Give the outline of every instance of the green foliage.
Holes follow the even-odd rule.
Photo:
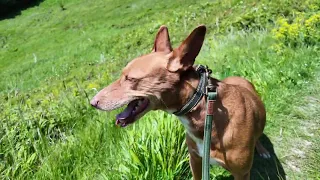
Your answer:
[[[199,24],[207,24],[208,34],[203,48],[196,62],[209,65],[214,71],[214,75],[219,78],[235,75],[241,75],[252,81],[266,104],[268,115],[266,132],[275,143],[277,152],[283,163],[291,160],[287,152],[293,145],[294,134],[304,137],[304,140],[311,140],[299,126],[302,119],[310,118],[311,114],[294,110],[294,106],[302,102],[301,97],[309,93],[308,87],[313,87],[313,83],[320,60],[318,43],[319,33],[319,1],[261,1],[257,2],[233,0],[208,2],[203,0],[196,3],[192,0],[182,1],[132,1],[128,0],[114,1],[82,1],[66,0],[62,1],[46,0],[39,7],[28,9],[14,19],[0,21],[0,179],[173,179],[181,179],[190,178],[187,150],[184,140],[184,130],[176,118],[161,112],[150,113],[134,125],[124,129],[115,128],[113,120],[117,111],[106,113],[97,111],[91,108],[88,101],[98,90],[117,78],[128,61],[144,53],[150,52],[156,32],[161,24],[166,24],[169,28],[172,42],[175,46],[182,41],[192,29]],[[306,166],[302,174],[286,168],[289,177],[316,177],[320,175],[315,170],[319,166],[316,150],[311,148],[309,163],[314,166]],[[213,168],[212,175],[215,179],[228,178],[229,174],[221,169]],[[279,141],[277,133],[285,129]],[[281,54],[274,46],[281,44]],[[281,32],[281,38],[274,36]],[[270,179],[276,178],[270,174]],[[314,145],[319,141],[313,140]]]
[[[188,158],[186,144],[184,143],[185,137],[184,129],[174,117],[170,116],[163,112],[158,112],[148,116],[137,126],[133,126],[124,137],[125,141],[122,142],[123,152],[122,150],[124,156],[129,156],[124,165],[127,168],[123,168],[123,179],[185,179],[190,176],[190,172],[188,164]]]
[[[289,20],[285,18],[279,18],[277,21],[278,27],[274,29],[273,28],[274,38],[278,40],[279,42],[275,47],[277,51],[281,50],[282,45],[283,46],[290,46],[294,47],[302,45],[314,45],[319,44],[320,40],[320,34],[319,30],[320,26],[320,11],[313,13],[308,17],[307,18],[305,13],[297,13],[297,17],[292,20],[291,24],[288,23]]]
[[[276,27],[272,29],[273,36],[278,42],[271,47],[280,54],[285,46],[295,47],[299,46],[310,45],[319,45],[320,39],[320,35],[319,31],[320,25],[320,3],[317,1],[307,1],[301,3],[298,9],[294,9],[290,11],[287,16],[278,17],[276,21]]]
[[[279,17],[290,18],[290,19],[296,16],[296,13],[302,12],[314,12],[319,9],[320,6],[319,1],[315,0],[301,1],[267,1],[263,0],[258,2],[252,1],[233,1],[231,7],[223,13],[223,16],[219,16],[217,20],[221,19],[221,22],[217,21],[216,23],[222,24],[219,26],[219,31],[222,32],[233,30],[263,30],[271,28]],[[236,14],[238,16],[233,16]]]

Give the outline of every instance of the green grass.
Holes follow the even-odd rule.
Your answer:
[[[0,21],[0,179],[191,179],[186,146],[184,142],[184,130],[176,118],[161,112],[152,112],[130,127],[121,129],[114,126],[114,118],[117,111],[108,113],[97,111],[90,107],[89,100],[97,91],[117,78],[122,68],[134,57],[150,52],[156,32],[162,23],[168,26],[173,44],[177,46],[198,24],[207,24],[208,33],[202,50],[196,62],[209,65],[212,69],[214,77],[221,78],[233,75],[239,75],[247,78],[254,83],[267,108],[267,124],[263,141],[266,146],[275,153],[272,160],[263,160],[256,156],[252,172],[252,179],[280,179],[286,174],[288,179],[319,179],[319,114],[319,75],[320,57],[319,44],[302,41],[296,46],[290,46],[298,38],[291,38],[288,32],[289,46],[281,39],[274,38],[272,31],[280,26],[274,22],[280,17],[286,17],[291,21],[297,17],[297,12],[304,13],[306,18],[319,13],[319,2],[281,1],[240,1],[234,0],[209,2],[205,1],[171,1],[123,0],[114,2],[106,0],[88,1],[65,0],[61,1],[46,0],[37,7],[29,8],[16,18]],[[230,179],[230,174],[220,168],[212,168],[212,177],[216,179]],[[60,9],[61,2],[67,10]]]

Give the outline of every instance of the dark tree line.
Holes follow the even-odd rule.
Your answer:
[[[38,5],[44,0],[0,0],[0,20],[8,18],[12,18],[21,13],[21,11],[29,7]]]

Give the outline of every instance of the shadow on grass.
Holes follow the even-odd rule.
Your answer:
[[[270,152],[271,156],[271,158],[269,159],[265,159],[259,156],[257,152],[255,152],[253,165],[251,171],[251,180],[279,180],[285,180],[286,178],[285,172],[274,150],[273,145],[268,137],[264,134],[260,137],[260,141],[266,149]]]
[[[6,2],[0,2],[0,21],[6,19],[8,19],[16,17],[16,16],[21,14],[22,11],[28,8],[32,7],[37,6],[42,2],[45,0],[18,0],[16,1],[9,1],[5,3]]]

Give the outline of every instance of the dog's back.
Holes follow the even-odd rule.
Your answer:
[[[232,85],[237,85],[245,88],[248,89],[248,90],[256,95],[257,93],[252,83],[249,81],[241,77],[235,76],[231,76],[233,77],[228,77],[223,80],[224,83]]]

